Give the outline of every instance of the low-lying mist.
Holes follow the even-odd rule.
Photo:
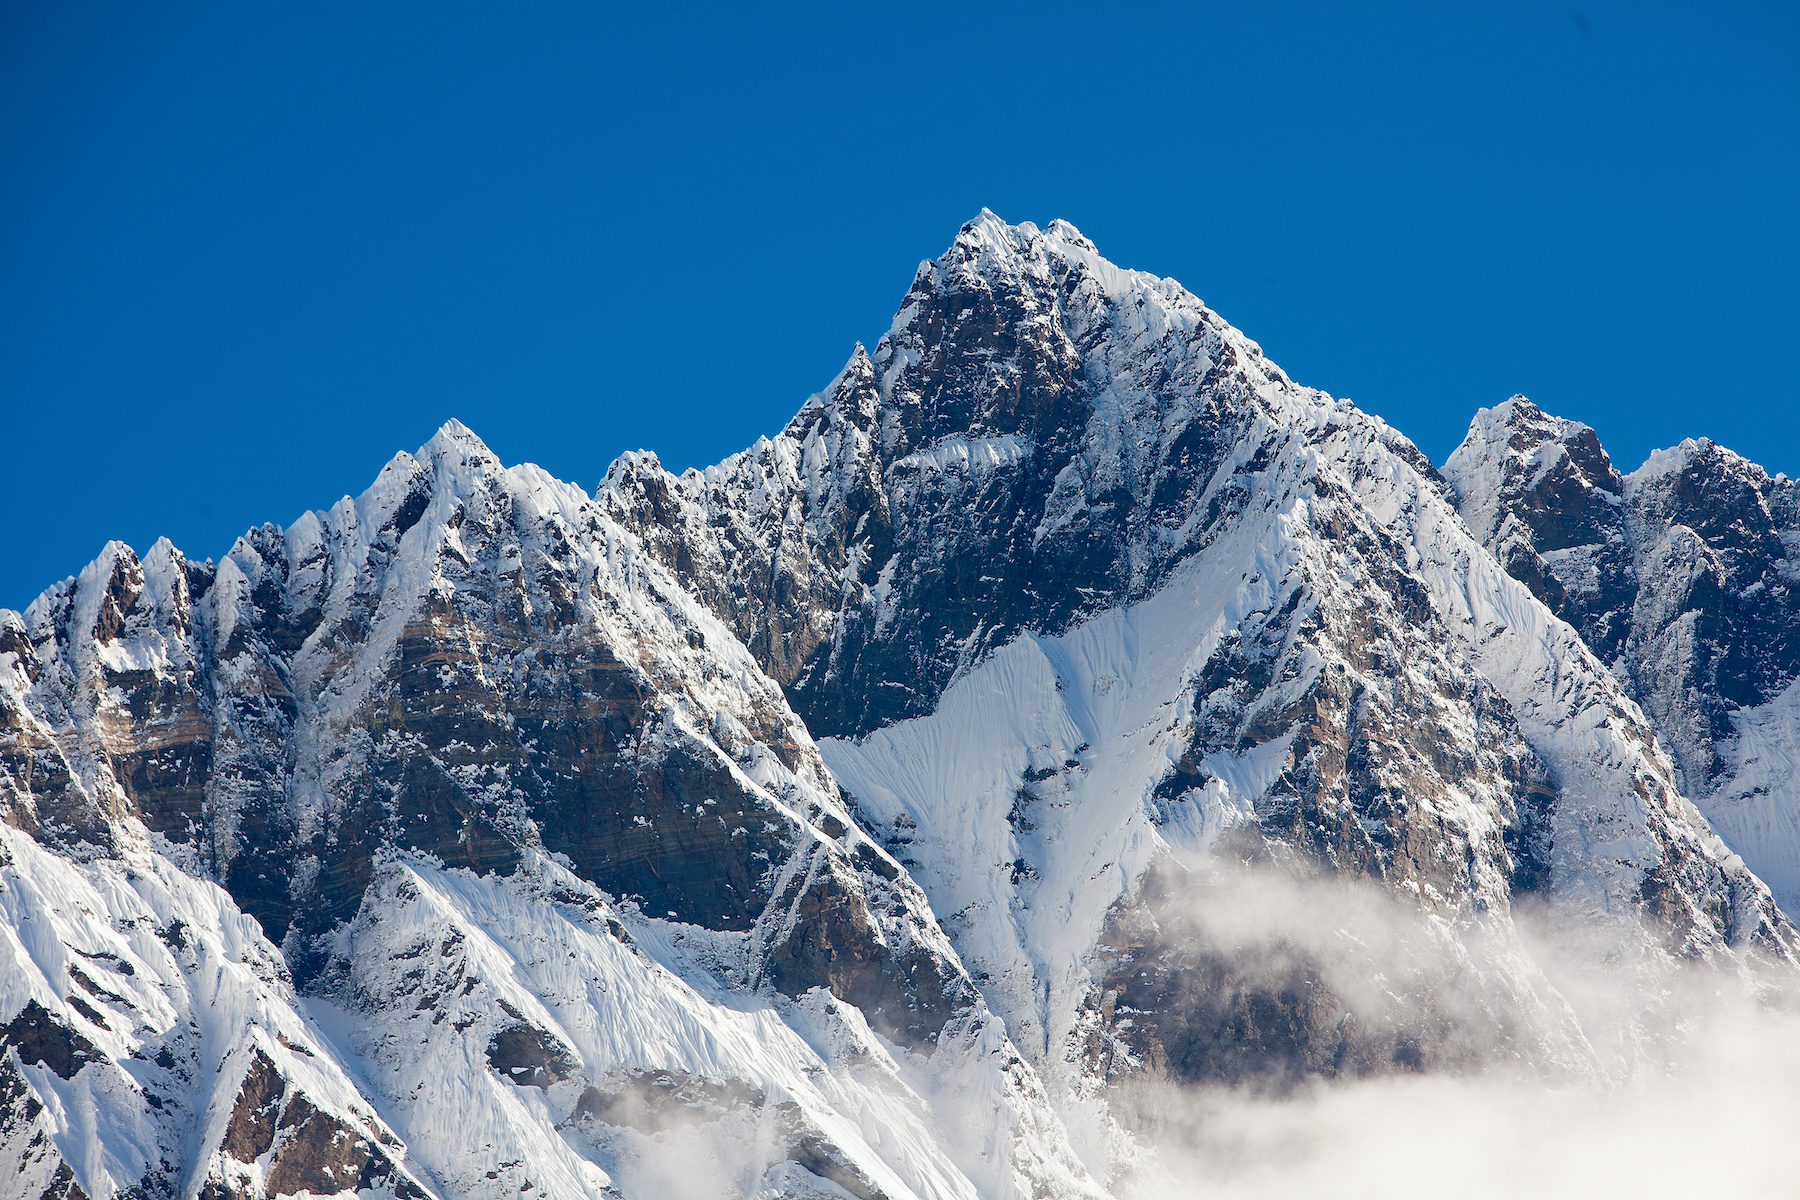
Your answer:
[[[1491,1197],[1769,1197],[1800,1194],[1800,1167],[1793,1150],[1800,1125],[1800,1030],[1794,1019],[1747,1013],[1719,1020],[1665,1076],[1610,1087],[1594,1084],[1554,1086],[1495,1076],[1415,1076],[1316,1084],[1286,1099],[1257,1098],[1239,1089],[1148,1089],[1134,1103],[1157,1113],[1153,1126],[1141,1128],[1155,1149],[1154,1161],[1121,1194],[1132,1199],[1169,1196],[1248,1197]]]
[[[1383,888],[1284,879],[1277,870],[1243,874],[1194,876],[1154,897],[1158,963],[1209,962],[1208,983],[1277,996],[1300,980],[1332,997],[1319,1016],[1362,1030],[1360,1056],[1302,1074],[1278,1060],[1265,1072],[1211,1080],[1175,1077],[1168,1071],[1120,1072],[1109,1092],[1112,1112],[1148,1153],[1115,1189],[1124,1200],[1158,1197],[1435,1197],[1800,1196],[1800,1166],[1792,1154],[1800,1124],[1800,1019],[1793,1004],[1800,971],[1726,954],[1707,964],[1589,944],[1572,950],[1546,913],[1525,908],[1511,915],[1415,905]],[[1162,1031],[1178,1028],[1168,1013],[1144,1011],[1137,1018]],[[1383,1062],[1384,1046],[1423,1047]]]

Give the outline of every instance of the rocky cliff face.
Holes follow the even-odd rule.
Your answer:
[[[1727,840],[1773,888],[1788,912],[1800,911],[1800,696],[1793,688],[1800,666],[1800,506],[1795,484],[1703,439],[1658,452],[1629,476],[1618,473],[1588,426],[1546,415],[1521,396],[1481,411],[1445,470],[1471,529],[1521,581],[1577,629],[1646,711],[1680,768],[1683,785]]]
[[[54,1195],[661,1195],[696,1182],[730,1194],[890,1196],[1099,1196],[1141,1153],[1111,1112],[1108,1086],[1145,1079],[1285,1086],[1299,1079],[1505,1064],[1579,1075],[1608,1070],[1518,936],[1512,911],[1529,894],[1566,936],[1626,964],[1680,959],[1791,974],[1800,942],[1764,887],[1694,810],[1644,711],[1589,647],[1614,583],[1573,582],[1525,557],[1610,542],[1618,504],[1567,517],[1556,548],[1514,531],[1495,557],[1457,516],[1450,487],[1405,438],[1350,405],[1297,385],[1178,283],[1113,267],[1069,224],[1010,226],[985,213],[919,273],[874,356],[861,350],[781,433],[706,471],[671,476],[647,453],[621,457],[591,496],[530,466],[506,468],[454,421],[353,501],[246,534],[218,564],[118,546],[21,613],[0,613],[0,810],[6,815],[3,1142],[37,1190]],[[1608,482],[1597,447],[1538,503],[1542,514]],[[205,996],[235,979],[227,1016]]]

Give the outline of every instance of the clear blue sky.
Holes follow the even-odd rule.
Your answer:
[[[0,21],[0,605],[19,607],[119,536],[141,550],[165,533],[193,557],[220,556],[240,530],[360,492],[387,458],[457,415],[508,461],[531,460],[590,489],[617,451],[649,446],[675,468],[711,462],[771,431],[888,322],[915,269],[985,204],[1012,221],[1069,218],[1118,263],[1179,278],[1302,380],[1379,412],[1442,462],[1476,409],[1517,391],[1595,426],[1623,467],[1684,436],[1709,435],[1770,467],[1799,475],[1800,5],[1785,2],[1346,5],[1025,5],[970,15],[959,5],[824,7],[551,4],[5,2]]]

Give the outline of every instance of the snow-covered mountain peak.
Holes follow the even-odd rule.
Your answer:
[[[884,402],[881,448],[887,462],[925,448],[937,438],[1010,434],[1042,445],[1083,439],[1095,415],[1114,433],[1096,431],[1101,455],[1160,440],[1174,424],[1149,387],[1159,370],[1183,379],[1190,395],[1214,367],[1242,378],[1248,389],[1288,385],[1286,374],[1263,358],[1261,349],[1174,280],[1115,266],[1068,222],[1009,225],[986,212],[963,229],[944,256],[923,265],[874,356]]]
[[[445,422],[419,452],[417,457],[434,461],[456,459],[460,465],[465,462],[473,466],[504,469],[504,465],[479,436],[459,420],[452,418]]]
[[[366,1101],[439,1153],[425,1173],[460,1196],[538,1188],[558,1196],[605,1196],[631,1134],[624,1116],[645,1073],[673,1072],[695,1105],[732,1097],[745,1148],[726,1157],[773,1190],[806,1193],[808,1172],[894,1197],[1096,1193],[1037,1081],[991,1016],[915,883],[848,810],[805,727],[733,632],[588,494],[528,463],[506,468],[466,426],[450,421],[415,453],[396,455],[357,498],[244,533],[215,569],[159,543],[142,563],[122,542],[0,628],[0,818],[63,854],[95,863],[97,886],[116,890],[119,858],[218,883],[257,952],[322,1001],[337,1061],[362,1061],[406,1028],[407,1056],[357,1080]],[[804,478],[824,504],[846,478],[831,463],[868,456],[873,368],[859,349],[796,441],[784,435],[741,457],[744,472],[773,471],[768,495]],[[281,1140],[228,1132],[222,1118],[191,1135],[193,1150],[80,1177],[97,1196],[138,1181],[158,1193],[238,1196],[244,1170],[291,1194]],[[254,1114],[273,1095],[324,1110],[323,1082],[300,1084],[273,1026],[250,1022],[241,1033],[263,1051],[229,1041],[198,1050],[225,1093],[199,1102]],[[518,986],[504,977],[535,972],[546,920],[586,965]],[[116,1029],[84,999],[39,999],[24,1021]],[[650,454],[615,463],[602,493],[637,483],[680,490]],[[425,911],[412,901],[428,890],[474,898],[478,912]],[[534,902],[526,878],[552,860],[568,877]],[[120,1092],[107,1109],[143,1126],[151,1101]],[[428,917],[435,976],[423,984],[415,924]],[[32,943],[52,981],[74,948]],[[879,1147],[856,1132],[869,1103],[883,1110]],[[201,1118],[183,1098],[170,1112],[169,1137]],[[857,1063],[886,1062],[892,1077],[864,1085]],[[981,1122],[939,1121],[977,1096]],[[397,1178],[393,1155],[354,1159]],[[552,905],[573,903],[582,915],[566,930]],[[296,998],[257,993],[270,1011]],[[613,990],[630,993],[625,1026]]]
[[[1624,484],[1590,426],[1547,414],[1520,394],[1497,406],[1477,410],[1465,438],[1442,467],[1442,473],[1460,499],[1460,512],[1472,531],[1513,569],[1526,570],[1515,548],[1525,534],[1517,522],[1535,520],[1539,528],[1530,536],[1537,550],[1558,550],[1570,546],[1609,541],[1620,523],[1616,508]],[[1539,595],[1555,608],[1558,603],[1538,586]]]
[[[963,226],[950,248],[924,272],[938,287],[983,280],[992,287],[1051,284],[1079,266],[1114,303],[1153,305],[1164,309],[1180,309],[1195,317],[1206,307],[1174,281],[1117,266],[1100,254],[1096,246],[1068,221],[1057,218],[1041,229],[1031,221],[1011,225],[986,208],[979,217]],[[901,317],[907,315],[907,306],[902,306]]]
[[[1094,244],[1088,239],[1070,222],[1059,217],[1049,223],[1047,229],[1050,234],[1078,247],[1083,247],[1091,251],[1095,250]]]
[[[1468,433],[1442,469],[1447,477],[1464,475],[1480,466],[1497,466],[1509,460],[1523,462],[1549,444],[1584,440],[1593,433],[1592,428],[1580,422],[1547,414],[1524,395],[1516,394],[1500,404],[1478,409],[1471,421]]]
[[[1111,1110],[1112,1084],[1252,1082],[1527,1063],[1577,1075],[1614,1069],[1537,967],[1512,918],[1520,897],[1612,962],[1792,966],[1800,940],[1761,884],[1688,803],[1666,750],[1713,746],[1749,826],[1784,775],[1796,690],[1781,691],[1790,562],[1800,541],[1793,486],[1734,466],[1702,442],[1630,495],[1590,431],[1517,398],[1481,412],[1442,477],[1403,435],[1350,403],[1298,385],[1178,282],[1114,266],[1068,222],[1010,225],[986,209],[920,271],[872,356],[863,347],[776,433],[708,468],[672,475],[650,451],[620,455],[591,495],[529,464],[507,467],[460,421],[392,460],[358,497],[245,533],[215,567],[160,543],[139,559],[121,543],[0,627],[0,815],[7,821],[0,912],[32,963],[29,989],[0,989],[0,1033],[53,1023],[68,1037],[0,1061],[0,1096],[49,1095],[111,1062],[101,1109],[183,1151],[156,1167],[142,1137],[79,1180],[219,1200],[304,1179],[387,1195],[668,1195],[670,1162],[720,1171],[718,1191],[767,1196],[1090,1197],[1138,1157]],[[1377,899],[1407,949],[1292,915],[1288,890],[1320,883]],[[137,990],[96,980],[96,949],[169,983],[158,1020],[122,1040]],[[95,926],[25,934],[9,904],[24,890],[80,897]],[[224,954],[245,967],[228,1037],[189,1006]],[[1653,699],[1750,686],[1712,733]],[[163,1110],[131,1089],[140,1061],[205,1080]],[[1759,617],[1746,656],[1699,658],[1719,617]],[[0,1145],[88,1147],[76,1125],[44,1132],[0,1114]],[[1612,566],[1652,563],[1656,604],[1614,604]],[[129,840],[137,863],[183,885],[145,909],[117,847]],[[196,951],[179,914],[228,927],[236,940]],[[1627,688],[1672,665],[1678,675],[1645,690],[1655,729]],[[298,1159],[310,1109],[329,1159]]]
[[[1040,253],[1052,255],[1071,252],[1097,254],[1095,246],[1069,221],[1057,217],[1041,228],[1031,221],[1010,224],[985,206],[976,217],[964,224],[944,257],[972,263],[986,261],[1029,258]]]
[[[1787,959],[1795,937],[1764,891],[1685,804],[1645,719],[1583,643],[1470,537],[1442,477],[1403,435],[1351,404],[1295,384],[1249,340],[1173,281],[1113,266],[1068,226],[1009,225],[986,212],[918,272],[876,353],[877,436],[828,436],[812,404],[778,436],[680,481],[645,473],[620,477],[600,500],[733,629],[777,681],[896,858],[916,870],[988,998],[1058,1086],[1079,1093],[1087,1072],[1154,1068],[1197,1080],[1233,1070],[1197,1050],[1231,1015],[1185,1008],[1220,982],[1180,931],[1180,876],[1223,844],[1242,857],[1381,882],[1449,922],[1506,912],[1518,892],[1542,894],[1633,958],[1669,952],[1717,960],[1745,948]],[[1609,510],[1619,488],[1589,432],[1518,401],[1478,423],[1479,459],[1522,488],[1572,487]],[[1338,1010],[1315,1031],[1345,1057],[1392,1052],[1338,1032]],[[1271,1043],[1235,1060],[1314,1070]],[[1173,862],[1178,878],[1162,893],[1152,877]]]
[[[483,453],[491,453],[478,435],[457,418],[451,416],[441,425],[428,446],[441,442],[459,444],[478,450]]]
[[[1763,467],[1706,437],[1685,439],[1676,445],[1651,451],[1642,464],[1625,477],[1629,486],[1642,486],[1688,472],[1741,478],[1759,489],[1771,479]]]
[[[1742,570],[1746,560],[1800,583],[1800,524],[1795,518],[1797,488],[1786,477],[1773,478],[1759,465],[1706,438],[1687,439],[1673,447],[1653,452],[1644,464],[1624,478],[1624,489],[1632,504],[1648,518],[1695,531],[1718,553],[1731,557],[1730,570]]]
[[[1485,461],[1504,454],[1526,452],[1535,445],[1560,436],[1568,423],[1547,415],[1524,395],[1515,394],[1498,405],[1479,408],[1474,415],[1464,441],[1453,454]]]

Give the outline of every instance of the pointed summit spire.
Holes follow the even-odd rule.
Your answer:
[[[864,430],[871,429],[879,413],[880,397],[875,367],[863,343],[858,340],[844,366],[822,390],[809,397],[784,431],[798,438],[804,438],[806,430],[823,416],[829,425],[836,417]]]
[[[961,228],[963,232],[967,232],[985,228],[1000,229],[1006,229],[1010,228],[1007,222],[992,210],[983,206],[975,217],[964,223]]]
[[[1097,253],[1097,248],[1093,242],[1082,234],[1077,227],[1067,220],[1058,218],[1052,220],[1047,228],[1049,234],[1063,241],[1092,253]]]
[[[854,383],[864,381],[873,381],[875,372],[873,363],[862,341],[858,340],[854,345],[853,350],[845,365],[825,390],[825,394],[833,394]]]
[[[863,343],[859,340],[855,345],[852,355],[828,391],[832,403],[851,423],[864,430],[872,429],[878,417],[881,401],[876,369]]]
[[[470,458],[497,458],[476,433],[453,416],[445,422],[436,433],[421,449],[418,457],[425,459],[453,451]]]
[[[1014,227],[985,206],[979,214],[961,227],[951,249],[940,263],[953,257],[968,263],[997,253],[1009,256],[1017,255],[1039,232],[1035,226],[1028,222]]]

